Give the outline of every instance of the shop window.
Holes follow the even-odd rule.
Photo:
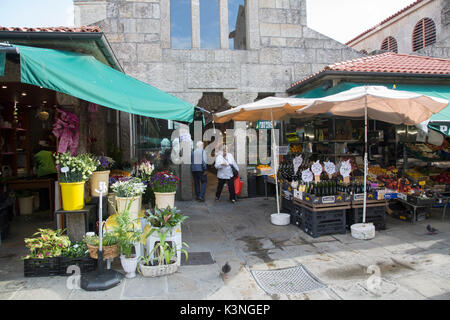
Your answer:
[[[228,10],[229,28],[230,32],[229,37],[229,48],[237,50],[246,50],[246,32],[245,9],[245,0],[228,0]]]
[[[214,1],[210,0],[200,0],[200,34],[201,48],[206,49],[216,49],[220,48],[220,30],[219,23],[220,19],[219,14],[219,1],[217,0]]]
[[[434,44],[436,41],[436,28],[435,24],[433,20],[429,18],[424,18],[417,23],[414,29],[412,37],[412,47],[413,51],[417,51],[427,46]]]
[[[382,51],[385,51],[398,53],[398,48],[396,39],[390,36],[386,38],[385,38],[382,43],[381,48]]]
[[[190,49],[192,46],[191,23],[191,11],[190,0],[172,0],[170,8],[171,22],[171,48],[176,49]]]
[[[152,152],[157,152],[161,151],[161,142],[164,137],[161,131],[161,126],[157,119],[142,116],[134,115],[133,118],[133,134],[134,158],[139,159],[148,158]]]

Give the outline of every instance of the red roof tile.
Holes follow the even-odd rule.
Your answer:
[[[425,0],[417,0],[406,7],[402,9],[396,13],[387,18],[375,26],[365,31],[359,35],[347,42],[346,41],[346,45],[348,45],[354,41],[367,34],[386,23],[413,7],[424,1]]]
[[[413,55],[403,54],[398,54],[391,52],[387,52],[378,55],[368,56],[356,59],[341,62],[329,65],[322,70],[314,74],[292,84],[291,88],[326,71],[359,72],[371,72],[394,73],[427,74],[445,74],[450,75],[450,59],[433,58],[433,57]]]
[[[64,26],[56,27],[39,27],[35,28],[21,27],[1,27],[0,25],[0,31],[23,32],[101,32],[100,28],[97,26],[91,26],[71,27],[62,27]]]

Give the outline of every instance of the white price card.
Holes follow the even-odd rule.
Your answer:
[[[314,175],[319,176],[320,176],[323,170],[323,169],[322,165],[321,165],[319,160],[315,162],[311,167],[311,169],[314,174]]]
[[[297,173],[298,169],[301,165],[303,161],[302,156],[300,155],[296,157],[293,160],[294,172],[294,176]]]
[[[310,169],[305,169],[307,170],[302,171],[302,181],[305,182],[312,182],[313,180],[313,174]]]
[[[336,174],[336,167],[334,163],[330,161],[328,161],[324,163],[325,171],[328,173],[326,174],[333,175],[335,172]]]
[[[349,177],[349,176],[351,172],[351,167],[350,160],[347,160],[342,162],[340,168],[340,174],[344,177]]]

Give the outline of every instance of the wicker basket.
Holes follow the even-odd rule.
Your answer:
[[[117,244],[112,246],[104,246],[102,247],[103,251],[103,259],[111,259],[115,258],[119,256],[119,252]],[[98,259],[98,251],[99,247],[97,246],[92,246],[88,244],[87,245],[90,257],[94,259]]]
[[[141,261],[139,264],[139,272],[145,277],[155,277],[167,275],[177,272],[178,268],[176,261],[168,265],[164,265],[148,266],[144,265]]]

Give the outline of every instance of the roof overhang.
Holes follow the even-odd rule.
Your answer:
[[[21,31],[0,31],[0,42],[7,42],[13,44],[46,48],[92,55],[101,62],[119,71],[123,72],[123,69],[115,55],[108,41],[103,32],[59,32],[31,31],[27,32]]]
[[[286,90],[289,95],[300,94],[311,89],[319,86],[328,81],[333,81],[364,82],[373,83],[391,81],[396,81],[400,83],[423,84],[450,84],[450,74],[426,74],[404,73],[382,72],[364,72],[346,71],[326,70],[311,77],[292,87]]]

